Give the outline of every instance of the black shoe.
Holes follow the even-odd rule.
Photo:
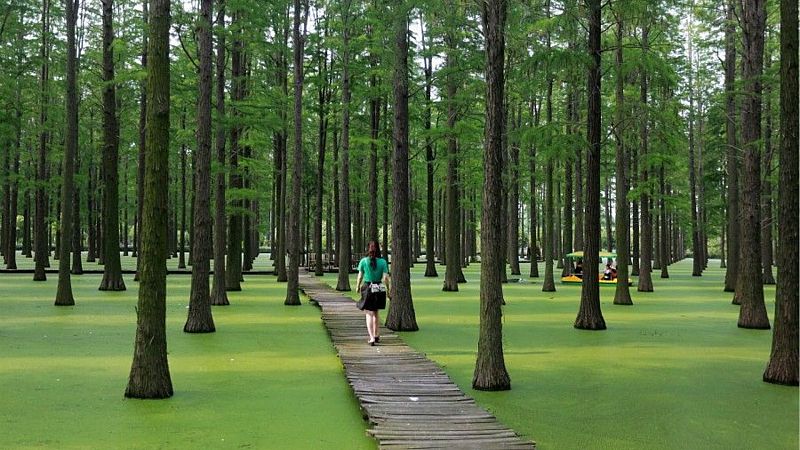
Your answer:
[[[371,346],[375,346],[375,343],[377,342],[373,341],[368,341],[368,344]]]
[[[380,341],[380,336],[375,336],[374,341],[375,343],[379,343]]]

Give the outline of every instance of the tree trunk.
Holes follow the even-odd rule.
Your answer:
[[[764,285],[775,285],[775,280],[772,270],[773,259],[772,238],[773,219],[772,202],[772,185],[770,179],[772,172],[772,163],[774,151],[772,144],[772,122],[771,95],[772,91],[770,83],[766,83],[764,87],[765,106],[764,111],[765,115],[764,146],[764,170],[761,187],[762,192],[761,201],[762,212],[761,217],[762,221],[761,226],[762,234],[761,249],[762,280]],[[767,51],[766,62],[766,71],[769,72],[771,65],[771,55]]]
[[[318,148],[316,206],[314,228],[315,276],[324,276],[324,270],[322,234],[323,226],[323,205],[325,173],[324,168],[328,129],[327,104],[330,100],[331,90],[328,77],[328,51],[320,45],[319,62],[319,76],[322,82],[318,89],[318,98],[319,102],[318,111]],[[330,230],[327,234],[329,244],[330,243]],[[327,37],[327,23],[324,31]]]
[[[185,246],[186,229],[187,189],[186,177],[187,161],[187,152],[186,145],[182,143],[180,152],[181,162],[181,221],[180,225],[178,251],[179,255],[178,269],[186,269]],[[185,110],[181,117],[181,129],[185,131]],[[202,150],[199,147],[200,143],[198,138],[198,147],[197,152],[193,152],[193,159],[196,163],[197,154]],[[195,194],[197,186],[193,186],[192,189]],[[198,96],[198,105],[201,100]],[[198,131],[201,126],[198,122]],[[198,76],[202,75],[198,71]],[[198,230],[194,229],[193,233]]]
[[[508,257],[512,275],[520,275],[519,240],[519,201],[520,195],[519,184],[520,178],[519,159],[520,147],[519,138],[514,138],[510,145],[510,159],[511,165],[510,169],[511,183],[509,194],[508,207],[507,239]],[[521,129],[521,110],[518,109],[516,113],[512,118],[512,125],[514,129]]]
[[[507,6],[505,0],[489,0],[481,4],[483,32],[486,42],[485,74],[486,78],[486,111],[484,155],[484,185],[482,205],[481,236],[482,259],[480,289],[480,324],[476,363],[472,383],[473,389],[495,391],[511,389],[510,377],[505,367],[502,338],[502,315],[503,289],[501,281],[501,267],[505,254],[505,248],[501,246],[501,237],[504,232],[501,219],[503,196],[503,162],[502,151],[504,84],[505,23]]]
[[[167,240],[165,235],[167,228],[167,190],[163,188],[168,182],[170,72],[169,55],[170,1],[166,0],[151,0],[149,24],[149,53],[151,57],[148,67],[147,86],[147,132],[146,173],[142,225],[141,271],[137,313],[137,325],[133,361],[125,396],[131,398],[155,399],[172,397],[173,393],[167,358],[166,325],[166,266]]]
[[[294,0],[293,35],[294,83],[294,137],[292,173],[292,205],[289,212],[289,228],[287,237],[289,245],[289,257],[287,292],[284,305],[300,305],[299,292],[299,276],[301,239],[300,230],[301,199],[302,194],[301,187],[303,162],[302,96],[304,78],[303,65],[303,54],[305,35],[300,35],[301,17],[301,0]],[[303,12],[303,21],[307,13]]]
[[[104,82],[103,97],[103,193],[104,197],[103,206],[104,271],[99,290],[104,291],[124,291],[126,287],[122,277],[119,244],[118,174],[119,144],[119,128],[116,109],[117,104],[114,80],[113,29],[113,0],[102,0],[103,14],[103,78]]]
[[[447,74],[445,79],[447,104],[447,172],[446,176],[445,233],[444,239],[446,272],[442,291],[458,291],[458,279],[461,272],[460,251],[460,217],[458,171],[459,162],[457,137],[455,129],[457,118],[457,111],[456,98],[458,86],[455,77],[456,54],[455,45],[456,40],[452,34],[455,30],[450,30],[446,36],[447,50],[446,60]]]
[[[640,233],[640,246],[639,283],[637,288],[638,292],[653,292],[652,276],[653,234],[653,225],[651,219],[651,206],[649,188],[649,169],[645,163],[649,149],[648,75],[646,71],[641,72],[640,101],[642,110],[640,120],[640,159],[642,163],[640,169],[640,183],[643,188],[640,199],[641,216],[640,223],[641,228]],[[642,45],[644,53],[649,51],[649,27],[645,27],[642,32]]]
[[[563,208],[564,224],[562,232],[562,238],[563,254],[558,256],[563,259],[563,264],[562,277],[567,276],[572,273],[573,267],[571,261],[567,259],[565,255],[573,251],[573,174],[571,161],[569,159],[565,162],[564,171],[565,175],[564,184],[565,189],[564,196],[564,206]],[[572,99],[575,94],[571,91],[568,92],[566,103],[566,113],[567,119],[566,134],[570,136],[575,134],[577,130],[574,129],[573,120],[575,115],[574,106]]]
[[[409,240],[410,235],[409,188],[409,131],[408,96],[408,4],[404,1],[396,2],[394,11],[395,51],[394,80],[394,124],[393,187],[392,191],[393,209],[392,232],[391,299],[385,325],[392,331],[418,331],[412,297],[410,274],[410,258],[411,246]],[[448,264],[457,263],[457,261],[448,261]]]
[[[350,15],[351,2],[347,0],[342,6],[343,36],[342,75],[342,113],[341,162],[341,178],[339,182],[339,198],[338,243],[337,247],[338,259],[338,277],[336,291],[350,291],[349,275],[351,264],[351,244],[350,199],[349,191],[350,187],[349,169],[350,131],[350,100],[351,96],[349,67],[350,61],[350,53],[349,42],[352,17]]]
[[[423,60],[424,64],[425,86],[425,100],[424,127],[426,134],[425,142],[426,158],[426,220],[425,229],[426,241],[425,245],[426,257],[426,264],[425,277],[438,277],[435,258],[436,252],[434,201],[435,196],[434,189],[434,171],[435,155],[432,140],[430,136],[432,111],[431,95],[432,85],[432,66],[433,68],[432,54],[427,54]],[[432,35],[428,32],[428,37],[430,40],[429,46],[432,45]],[[426,43],[424,33],[422,38],[423,50]],[[420,22],[424,24],[424,19],[421,14]]]
[[[72,290],[70,272],[70,257],[72,250],[72,241],[75,161],[77,156],[78,133],[76,45],[76,27],[78,7],[79,3],[75,0],[67,0],[65,13],[66,17],[67,46],[66,67],[66,119],[64,157],[61,192],[61,199],[59,261],[58,284],[55,301],[55,306],[70,306],[75,304]]]
[[[220,0],[218,4],[217,19],[218,32],[217,37],[217,50],[215,62],[217,75],[216,90],[216,103],[217,119],[215,135],[215,142],[217,161],[219,168],[216,177],[215,212],[213,228],[214,262],[214,268],[213,283],[210,304],[224,306],[229,304],[226,289],[226,263],[225,259],[227,235],[226,230],[226,206],[225,191],[226,187],[225,172],[226,154],[225,150],[226,136],[224,123],[225,113],[225,7],[224,0]]]
[[[798,3],[793,0],[781,0],[781,34],[780,38],[781,48],[780,70],[781,88],[780,96],[781,102],[780,127],[782,131],[779,155],[779,183],[784,188],[779,191],[778,228],[779,238],[785,244],[778,247],[777,258],[778,273],[776,290],[775,325],[770,361],[763,375],[763,380],[772,383],[798,386],[798,256],[798,218],[798,145],[799,141],[798,128]]]
[[[587,161],[586,205],[584,223],[584,270],[580,308],[574,324],[574,328],[590,330],[605,330],[606,325],[600,308],[598,266],[600,243],[600,164],[601,142],[601,68],[600,47],[601,7],[600,0],[591,0],[587,2],[589,9],[589,55],[592,61],[588,73],[588,83],[587,136],[589,145]]]
[[[138,232],[136,245],[138,254],[134,281],[139,281],[139,274],[141,266],[141,254],[143,226],[142,224],[143,216],[144,192],[145,167],[146,163],[146,122],[147,97],[148,98],[146,81],[142,86],[140,98],[139,135],[138,169],[137,180],[137,208]],[[143,45],[141,58],[141,62],[143,69],[147,70],[148,50],[148,33],[145,32],[143,38]],[[143,22],[146,31],[149,17],[148,7],[150,0],[143,0]]]
[[[617,251],[617,280],[614,299],[613,303],[617,305],[633,305],[629,285],[628,266],[630,257],[629,248],[629,204],[627,198],[629,189],[627,168],[628,160],[624,138],[625,128],[625,107],[623,63],[623,46],[624,26],[622,12],[617,11],[617,20],[615,61],[616,75],[615,98],[614,136],[616,143],[616,172],[615,177],[617,181],[615,220]]]
[[[41,61],[40,84],[40,111],[39,124],[41,128],[39,138],[38,167],[37,174],[38,182],[35,198],[35,224],[34,229],[35,265],[33,281],[46,281],[45,268],[49,266],[49,240],[46,228],[47,200],[45,189],[45,184],[47,180],[47,153],[49,142],[49,133],[46,125],[48,111],[47,106],[49,102],[49,62],[50,46],[48,37],[50,33],[50,0],[43,0],[42,13],[42,40],[40,52]]]
[[[736,23],[735,0],[728,0],[726,20],[725,39],[725,82],[726,104],[726,133],[727,151],[726,155],[727,187],[727,240],[728,244],[727,251],[728,257],[724,291],[734,293],[738,274],[739,262],[740,223],[739,208],[739,151],[737,146],[735,122],[736,112],[735,74],[736,70]],[[739,304],[738,296],[734,295],[733,304]]]
[[[82,263],[81,259],[82,243],[80,212],[80,187],[76,184],[73,194],[73,200],[72,204],[73,208],[73,216],[74,220],[72,238],[72,259],[71,274],[79,275],[83,273]],[[75,173],[80,174],[80,158],[78,155],[76,158]]]
[[[744,80],[744,98],[742,104],[742,133],[744,153],[744,160],[742,185],[743,189],[740,201],[742,217],[741,226],[740,263],[746,262],[755,266],[747,270],[741,270],[738,275],[735,294],[741,304],[738,326],[742,328],[770,329],[769,321],[764,300],[760,249],[761,231],[760,206],[761,184],[761,151],[762,81],[764,45],[764,37],[766,22],[766,0],[745,0],[743,4],[744,52],[743,76]]]
[[[210,260],[212,251],[210,198],[211,182],[211,132],[212,128],[211,107],[212,83],[212,58],[213,48],[211,35],[213,0],[202,0],[200,4],[197,31],[199,67],[198,74],[197,122],[196,136],[197,146],[193,155],[195,159],[193,233],[191,242],[192,273],[188,315],[183,330],[190,333],[206,333],[215,331],[211,307],[211,298],[209,284]],[[185,152],[182,152],[182,169],[184,212],[182,216],[181,257],[183,253],[186,200],[185,163]]]
[[[688,116],[689,164],[690,204],[691,211],[692,243],[693,262],[692,275],[696,277],[702,276],[703,266],[701,244],[701,238],[697,200],[697,187],[698,183],[696,174],[695,145],[695,138],[694,134],[695,124],[694,91],[693,75],[694,71],[693,40],[693,17],[690,16],[689,28],[687,37],[688,45],[689,68],[688,72],[689,106]]]
[[[226,276],[226,291],[241,291],[242,263],[242,199],[233,201],[233,211],[229,216]],[[232,91],[231,96],[234,103],[242,99],[242,79],[243,74],[242,65],[243,48],[239,23],[242,15],[241,11],[234,11],[232,28],[236,30],[232,49],[231,64]],[[238,163],[240,150],[239,139],[241,130],[239,125],[233,125],[230,132],[231,147],[229,156],[230,172],[230,184],[232,190],[241,190],[243,186],[242,177]],[[232,114],[234,118],[240,116],[240,111],[234,106]]]
[[[670,236],[667,218],[666,203],[665,199],[667,195],[671,190],[666,184],[665,177],[665,170],[664,163],[661,163],[659,179],[660,189],[660,197],[659,201],[660,213],[660,238],[659,238],[661,265],[661,273],[660,277],[663,279],[669,278],[668,266],[671,262],[670,254],[669,237]]]
[[[536,159],[536,148],[535,144],[530,144],[529,151],[530,189],[530,246],[529,257],[531,266],[530,269],[530,277],[535,278],[539,278],[538,259],[539,250],[537,242],[538,238],[537,207],[537,200]],[[531,120],[534,127],[538,127],[539,121],[539,109],[536,104],[535,97],[531,100],[530,107]]]

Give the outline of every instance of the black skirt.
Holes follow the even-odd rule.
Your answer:
[[[371,292],[370,283],[362,285],[361,290],[361,299],[357,305],[358,309],[363,310],[375,311],[386,308],[386,291],[378,292]],[[381,284],[379,283],[371,283],[374,284]]]

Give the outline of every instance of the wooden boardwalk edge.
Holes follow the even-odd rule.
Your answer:
[[[498,422],[494,416],[479,406],[456,385],[438,365],[404,343],[398,335],[381,326],[381,342],[374,347],[368,345],[364,314],[357,309],[352,299],[338,292],[306,271],[300,270],[300,287],[313,303],[320,307],[322,319],[345,370],[346,379],[357,397],[364,417],[373,426],[366,431],[378,441],[380,448],[430,448],[535,449],[535,443],[524,439],[514,431]]]

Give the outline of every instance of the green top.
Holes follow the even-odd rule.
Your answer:
[[[381,282],[383,277],[384,273],[388,273],[388,264],[384,258],[376,258],[376,267],[373,269],[370,263],[370,257],[364,257],[359,261],[358,270],[364,274],[363,279],[364,283],[375,282]]]

